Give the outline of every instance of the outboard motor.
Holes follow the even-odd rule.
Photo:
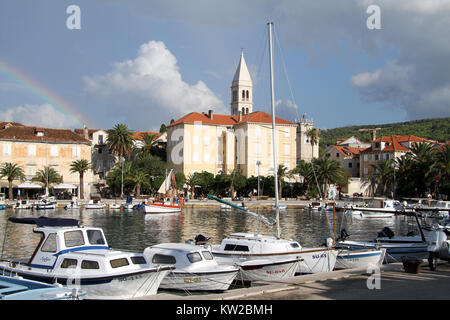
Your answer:
[[[344,241],[350,236],[345,229],[342,229],[340,232],[340,236],[339,240]]]
[[[206,237],[200,234],[195,237],[195,244],[198,245],[202,245],[206,244],[206,242],[211,238],[206,238]]]
[[[390,239],[394,236],[394,232],[388,227],[384,227],[378,234],[378,237],[388,237]]]

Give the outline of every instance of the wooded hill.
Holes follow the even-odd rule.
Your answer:
[[[335,145],[338,138],[347,138],[353,136],[364,142],[370,142],[370,131],[358,131],[361,129],[370,129],[381,128],[381,130],[377,130],[376,134],[377,138],[384,136],[397,135],[414,135],[420,137],[439,141],[440,142],[450,141],[450,117],[444,118],[424,119],[398,123],[352,126],[342,127],[320,131],[320,145],[321,149],[329,145]]]

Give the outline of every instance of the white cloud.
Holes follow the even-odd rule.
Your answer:
[[[1,121],[19,122],[25,125],[42,127],[53,128],[74,128],[77,124],[71,118],[58,111],[50,104],[35,105],[29,104],[13,107],[4,110],[0,110],[0,117]]]
[[[228,113],[223,103],[207,86],[204,82],[200,81],[193,85],[184,82],[180,73],[176,57],[168,50],[162,41],[151,41],[141,45],[136,58],[115,63],[112,71],[104,75],[88,76],[84,77],[85,90],[93,97],[98,97],[109,102],[114,112],[132,126],[143,128],[163,122],[167,123],[170,117],[179,117],[193,111],[202,112],[212,108],[217,113]]]

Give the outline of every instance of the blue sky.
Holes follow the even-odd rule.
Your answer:
[[[231,79],[238,64],[242,47],[254,82],[254,110],[270,111],[267,35],[267,21],[275,23],[275,98],[277,102],[277,115],[292,120],[305,113],[321,128],[332,128],[349,125],[390,123],[425,118],[450,116],[450,45],[448,38],[450,8],[449,1],[403,0],[382,1],[354,0],[331,1],[269,0],[226,1],[202,0],[190,1],[98,0],[46,1],[5,0],[0,3],[0,62],[23,73],[37,84],[60,97],[64,103],[60,106],[52,104],[12,76],[0,71],[0,121],[18,121],[25,124],[53,127],[80,127],[80,121],[74,121],[74,112],[90,127],[109,129],[118,123],[124,123],[134,130],[158,130],[161,124],[193,111],[201,112],[213,107],[216,113],[229,113]],[[381,14],[381,30],[369,30],[366,25],[368,6],[373,3],[379,6]],[[81,9],[81,30],[68,30],[66,8],[74,3]],[[65,105],[71,106],[71,114],[64,113]]]

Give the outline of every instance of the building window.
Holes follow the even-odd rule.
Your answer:
[[[348,168],[352,168],[352,163],[350,161],[348,164]]]
[[[284,154],[286,155],[290,155],[290,145],[288,144],[284,144]]]
[[[249,92],[247,89],[246,94],[246,99],[248,102],[249,98]]]
[[[72,156],[75,158],[80,157],[80,154],[81,150],[80,146],[73,146],[72,149]]]
[[[3,154],[6,155],[11,155],[11,144],[3,144]]]
[[[238,100],[237,95],[238,97],[238,92],[237,91],[233,91],[232,96],[232,101],[235,102]]]
[[[103,144],[103,135],[99,135],[98,138],[98,144]]]
[[[50,156],[55,157],[59,156],[58,155],[58,146],[51,146],[50,149]]]
[[[243,89],[242,94],[242,100],[245,100],[245,92]]]
[[[28,148],[28,156],[36,156],[36,145],[29,145]]]

